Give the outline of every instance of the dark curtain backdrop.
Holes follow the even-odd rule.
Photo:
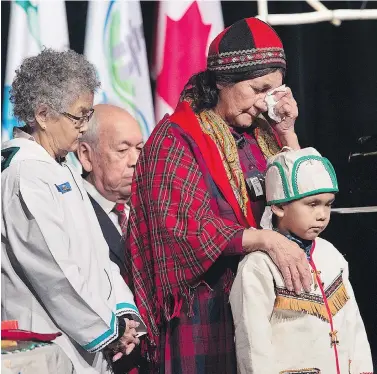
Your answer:
[[[377,205],[377,159],[348,163],[349,152],[361,151],[356,142],[360,136],[377,135],[377,20],[365,20],[363,21],[344,21],[338,28],[327,22],[313,24],[275,27],[284,43],[288,61],[286,84],[290,86],[298,103],[300,115],[297,124],[297,131],[302,146],[314,146],[334,164],[338,176],[341,191],[337,198],[337,206]],[[350,264],[351,277],[373,348],[374,355],[377,356],[377,214],[359,214],[361,215],[335,216],[325,234],[345,255]],[[71,48],[78,52],[83,52],[88,1],[66,1]],[[257,3],[252,1],[222,1],[225,27],[244,17],[255,16],[257,12]],[[141,2],[148,57],[151,62],[153,33],[157,2]],[[269,13],[291,13],[313,11],[305,2],[268,1]],[[10,3],[1,1],[2,20],[2,87],[5,69]],[[323,1],[329,9],[373,9],[377,8],[377,2],[369,1]]]

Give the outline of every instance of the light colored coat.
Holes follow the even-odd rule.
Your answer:
[[[370,349],[365,330],[348,276],[348,263],[332,244],[323,239],[317,238],[312,248],[310,263],[314,281],[311,292],[298,296],[285,288],[282,275],[267,254],[263,252],[255,252],[248,255],[240,262],[237,275],[230,294],[230,301],[234,319],[238,370],[240,374],[316,373],[327,374],[351,374],[372,373],[373,369]]]
[[[42,333],[61,331],[63,335],[55,340],[71,360],[77,373],[106,373],[106,365],[100,350],[118,337],[117,317],[129,312],[141,322],[132,294],[120,275],[118,267],[110,261],[108,247],[80,177],[67,165],[57,163],[46,150],[23,133],[23,137],[8,141],[2,148],[2,248],[2,318],[19,320],[19,328]],[[142,322],[139,331],[143,333],[145,327]]]

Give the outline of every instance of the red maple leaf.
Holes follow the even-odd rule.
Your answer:
[[[180,94],[188,80],[192,75],[206,69],[206,51],[211,25],[207,25],[203,23],[198,4],[194,1],[180,20],[174,21],[168,15],[166,20],[165,41],[163,59],[163,66],[161,71],[157,78],[156,85],[157,93],[174,109],[178,102]]]

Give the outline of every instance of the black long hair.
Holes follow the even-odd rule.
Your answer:
[[[219,90],[217,86],[219,84],[226,86],[230,86],[242,81],[257,78],[274,72],[280,70],[284,77],[285,70],[281,68],[265,68],[252,71],[239,72],[235,73],[217,72],[206,70],[192,76],[186,84],[180,96],[180,100],[190,99],[193,110],[197,113],[205,109],[211,109],[217,105],[219,97]]]

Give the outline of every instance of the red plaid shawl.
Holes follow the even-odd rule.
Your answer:
[[[192,317],[195,288],[203,282],[203,277],[222,254],[243,254],[242,243],[242,233],[245,227],[255,226],[255,222],[249,206],[247,220],[242,214],[229,184],[216,147],[210,138],[201,132],[200,126],[188,103],[182,102],[170,118],[165,118],[158,124],[144,147],[135,170],[130,207],[130,219],[126,244],[126,261],[129,277],[125,280],[134,290],[136,303],[143,319],[147,322],[149,348],[160,344],[160,329],[163,324],[181,315],[182,306],[187,312],[187,317]],[[233,219],[227,219],[218,215],[219,209],[209,191],[209,180],[214,181],[233,211]],[[158,348],[150,350],[152,361],[159,362]]]

